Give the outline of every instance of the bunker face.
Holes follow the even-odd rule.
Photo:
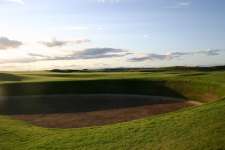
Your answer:
[[[127,121],[144,117],[167,112],[173,111],[181,108],[195,105],[195,104],[182,100],[175,99],[171,98],[152,96],[128,95],[121,95],[100,94],[96,95],[67,95],[35,96],[4,97],[0,97],[0,114],[10,115],[18,119],[28,121],[34,124],[46,127],[69,128],[79,127],[83,127],[108,124]]]

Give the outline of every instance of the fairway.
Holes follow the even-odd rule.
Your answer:
[[[182,149],[224,149],[225,131],[225,122],[224,118],[225,112],[225,105],[224,101],[225,93],[225,71],[182,71],[172,69],[167,71],[147,72],[98,72],[76,73],[34,72],[25,72],[4,73],[0,74],[0,110],[1,114],[0,121],[0,147],[4,149],[103,149]]]

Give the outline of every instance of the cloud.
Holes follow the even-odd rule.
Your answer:
[[[59,47],[64,46],[68,44],[80,44],[92,42],[88,39],[82,39],[71,41],[62,41],[54,39],[53,40],[49,42],[44,41],[38,42],[48,47]]]
[[[56,55],[49,54],[31,53],[29,53],[25,55],[21,55],[21,57],[13,58],[8,58],[0,59],[0,63],[2,64],[13,63],[29,63],[43,61],[51,61],[70,60],[88,60],[104,58],[114,58],[126,56],[130,54],[125,50],[121,49],[107,48],[91,48],[80,51],[75,51],[69,54],[64,55],[54,54]]]
[[[46,61],[75,60],[94,60],[106,58],[112,59],[110,58],[127,58],[128,56],[128,62],[138,62],[153,61],[157,60],[161,61],[168,60],[179,59],[186,56],[190,56],[195,55],[199,56],[203,55],[208,56],[214,56],[221,55],[221,53],[225,53],[225,50],[221,49],[202,50],[198,51],[186,52],[174,52],[165,54],[161,54],[153,53],[141,55],[137,53],[130,53],[128,50],[111,48],[91,48],[82,50],[78,51],[74,51],[65,53],[56,54],[48,53],[27,53],[23,55],[20,56],[22,57],[13,57],[12,59],[7,57],[1,57],[4,59],[0,59],[0,63],[2,64],[9,63],[20,63]]]
[[[121,2],[121,0],[97,0],[98,3],[117,3]]]
[[[185,0],[180,0],[178,1],[172,5],[165,7],[167,8],[176,9],[183,8],[187,8],[191,6],[192,2],[190,0],[188,1],[189,0],[183,1]]]
[[[22,44],[23,46],[23,43],[19,41],[13,40],[11,40],[6,37],[0,37],[0,51],[2,49],[17,48],[21,46]]]
[[[213,49],[211,50],[203,51],[199,51],[196,53],[208,55],[209,56],[213,56],[220,55],[221,52],[225,52],[225,50],[217,49]]]
[[[86,49],[82,51],[77,51],[65,56],[49,56],[40,54],[30,53],[29,56],[31,56],[33,59],[33,61],[38,61],[55,60],[73,60],[90,59],[108,58],[121,57],[131,54],[124,50],[120,49],[106,48],[89,48],[91,49]]]
[[[128,51],[126,51],[121,49],[105,48],[90,48],[92,49],[87,49],[74,54],[72,57],[82,59],[91,59],[102,58],[115,57],[119,57],[127,55],[129,53],[123,53]]]
[[[177,58],[179,58],[183,56],[194,55],[198,55],[200,54],[210,56],[214,56],[219,55],[223,52],[225,52],[225,50],[221,49],[214,49],[210,50],[205,50],[193,52],[176,52],[165,54],[154,54],[154,53],[143,55],[145,56],[134,57],[129,59],[129,61],[134,62],[138,62],[147,61],[152,60],[150,61],[159,60],[171,60]]]
[[[56,46],[60,47],[58,46],[63,46],[67,44],[67,42],[65,41],[59,41],[55,39],[53,39],[53,40],[49,42],[44,41],[38,42],[48,47],[58,47]]]
[[[1,2],[4,3],[15,3],[23,5],[25,4],[24,0],[0,0],[0,4]]]
[[[42,59],[45,58],[47,58],[47,56],[40,54],[33,53],[29,53],[29,56]]]
[[[147,54],[149,55],[138,57],[134,57],[129,59],[129,61],[136,62],[144,61],[148,60],[152,60],[156,59],[161,60],[167,59],[168,55],[153,54]]]
[[[191,2],[186,2],[188,1],[184,2],[180,2],[179,1],[178,6],[183,7],[187,7],[191,5]]]
[[[90,43],[92,41],[88,39],[79,39],[81,40],[72,41],[72,43],[80,44],[85,43]]]

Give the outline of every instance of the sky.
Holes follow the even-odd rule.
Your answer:
[[[202,66],[225,65],[225,0],[42,0],[0,0],[0,70],[4,71],[31,70],[64,69],[93,69],[123,67],[155,67],[178,66]]]

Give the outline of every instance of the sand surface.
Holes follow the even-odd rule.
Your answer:
[[[185,107],[196,106],[201,105],[201,103],[193,101],[190,101],[168,97],[155,96],[135,95],[109,94],[88,94],[84,95],[50,95],[26,96],[0,97],[0,107],[6,106],[5,110],[7,110],[10,116],[16,119],[27,121],[35,125],[51,128],[75,128],[95,126],[110,124],[129,121],[142,118],[164,113],[175,111]],[[15,110],[11,110],[10,106],[20,102],[20,104],[22,100],[26,105],[21,108],[25,109],[29,108],[27,112],[19,109],[19,106],[13,106],[16,108],[17,112]],[[4,102],[7,102],[10,101],[10,105],[6,103],[5,105]],[[58,109],[53,109],[54,106]],[[39,104],[41,100],[42,104]]]

